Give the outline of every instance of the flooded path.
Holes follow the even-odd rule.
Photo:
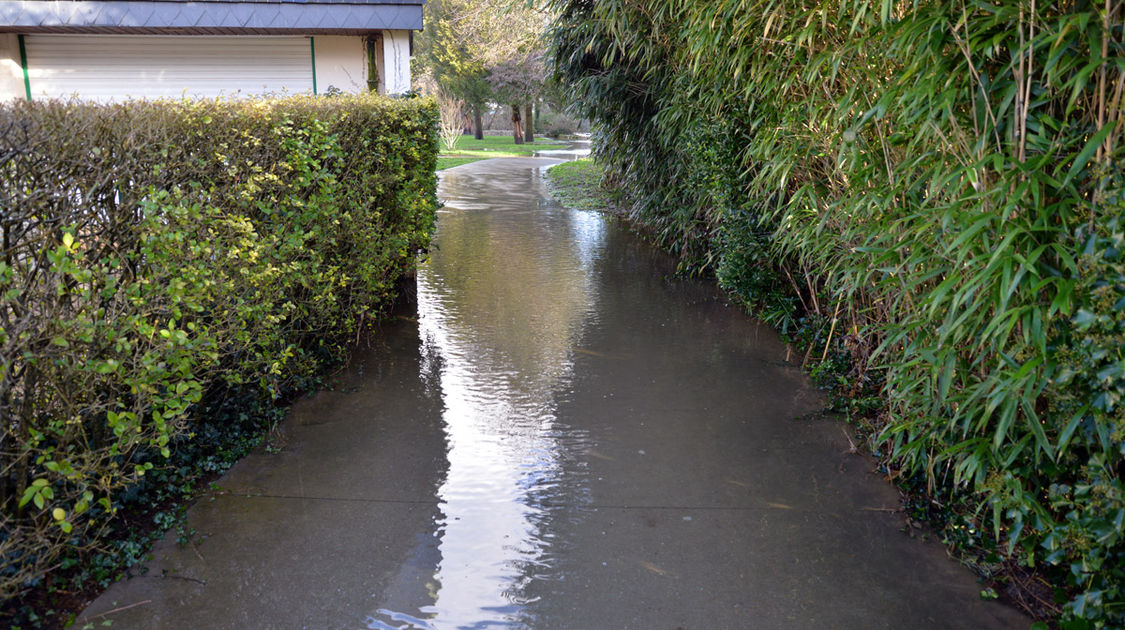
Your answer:
[[[601,629],[1026,628],[1030,621],[1000,605],[979,600],[980,586],[938,546],[906,537],[895,491],[871,471],[872,462],[851,451],[841,423],[818,416],[820,403],[774,333],[748,319],[706,284],[671,276],[672,262],[598,214],[564,210],[546,198],[542,172],[552,159],[494,159],[444,171],[440,192],[445,203],[430,260],[418,273],[417,316],[389,324],[374,347],[360,352],[337,388],[297,403],[285,425],[282,452],[243,459],[189,514],[187,525],[199,534],[194,544],[179,547],[171,536],[157,547],[146,573],[113,586],[84,613],[89,620],[113,619],[113,628],[361,628],[408,630],[471,628]]]

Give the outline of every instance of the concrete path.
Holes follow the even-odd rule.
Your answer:
[[[872,461],[851,451],[844,425],[817,413],[821,404],[775,334],[726,304],[713,287],[672,276],[670,261],[599,215],[564,210],[545,197],[541,172],[551,159],[499,159],[459,167],[444,173],[440,192],[446,201],[431,258],[418,275],[418,313],[386,326],[372,347],[361,349],[335,389],[296,403],[285,425],[282,451],[245,458],[188,513],[188,526],[200,533],[195,543],[181,548],[170,538],[158,545],[144,573],[115,585],[85,611],[85,621],[113,620],[113,628],[259,628],[826,629],[1026,629],[1030,620],[1001,605],[979,599],[980,585],[938,545],[905,535],[897,492],[874,472]]]

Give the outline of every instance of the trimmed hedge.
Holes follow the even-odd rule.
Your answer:
[[[685,269],[716,274],[721,283],[770,322],[808,342],[817,370],[840,369],[837,384],[846,395],[876,389],[883,399],[872,425],[872,450],[885,456],[888,472],[930,492],[935,505],[954,512],[945,533],[952,541],[987,550],[976,561],[985,572],[1026,565],[1047,570],[1054,583],[1033,607],[1055,612],[1071,627],[1125,627],[1125,194],[1125,3],[1066,0],[967,2],[685,0],[552,0],[558,15],[552,33],[555,72],[573,88],[578,112],[598,124],[596,154],[610,183],[629,195],[631,217],[681,256]]]
[[[190,435],[220,432],[233,413],[212,414],[237,397],[244,415],[266,409],[280,398],[309,385],[325,367],[342,359],[349,341],[393,299],[397,280],[414,266],[418,251],[428,246],[436,212],[437,109],[432,102],[360,97],[300,97],[269,101],[140,101],[109,105],[49,101],[0,105],[0,231],[0,560],[0,598],[11,598],[53,566],[64,548],[93,544],[115,514],[122,493],[190,444]]]

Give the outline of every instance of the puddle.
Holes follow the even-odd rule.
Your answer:
[[[840,423],[819,413],[822,401],[797,368],[785,362],[787,348],[773,332],[745,317],[710,285],[674,276],[674,262],[596,213],[566,211],[547,198],[542,174],[554,159],[490,159],[442,172],[440,192],[445,202],[430,259],[418,272],[417,314],[386,325],[382,341],[358,354],[347,376],[348,391],[326,392],[297,403],[284,426],[285,449],[274,455],[260,453],[240,462],[219,483],[227,491],[202,500],[189,511],[187,526],[198,533],[191,545],[177,546],[174,533],[156,547],[145,576],[115,584],[85,612],[85,621],[112,620],[114,628],[373,628],[377,630],[667,628],[957,628],[994,629],[1027,627],[1029,621],[995,602],[982,602],[974,578],[936,546],[905,536],[896,491],[872,472],[872,463],[852,451]]]
[[[418,317],[425,371],[441,390],[449,465],[438,493],[442,518],[435,524],[441,561],[435,573],[434,604],[417,613],[439,627],[462,628],[524,627],[528,622],[524,610],[535,599],[522,593],[544,567],[553,536],[546,507],[561,498],[581,494],[580,479],[563,474],[563,459],[586,449],[587,433],[559,422],[557,394],[569,387],[574,375],[574,353],[586,325],[593,319],[598,297],[592,266],[602,247],[606,228],[600,216],[538,206],[543,184],[540,170],[522,169],[513,175],[491,174],[490,185],[502,189],[488,196],[487,208],[480,205],[478,176],[444,175],[440,192],[445,204],[430,261],[418,272]],[[398,622],[397,614],[384,609],[378,624]],[[407,619],[408,628],[431,628]]]
[[[558,159],[563,160],[574,160],[588,157],[591,153],[591,143],[587,140],[578,140],[572,142],[570,147],[563,149],[555,149],[538,151],[532,154],[534,157]]]

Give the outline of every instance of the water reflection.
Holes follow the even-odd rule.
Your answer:
[[[439,494],[442,517],[436,528],[440,560],[432,583],[431,604],[414,610],[383,608],[367,621],[370,628],[496,628],[526,626],[527,586],[545,569],[552,538],[548,508],[561,492],[573,497],[581,481],[570,474],[564,479],[561,458],[582,452],[586,436],[558,425],[555,403],[572,376],[572,358],[583,329],[593,315],[597,297],[591,271],[604,241],[605,227],[599,215],[564,210],[544,202],[541,161],[525,160],[526,168],[512,169],[503,159],[494,173],[486,165],[467,172],[450,171],[442,180],[440,194],[447,205],[440,218],[431,258],[418,275],[418,304],[425,368],[442,392],[449,467]],[[485,178],[496,193],[484,204],[474,200]]]
[[[563,149],[552,149],[536,151],[534,155],[538,157],[570,160],[574,160],[587,157],[591,154],[591,142],[587,140],[571,142],[571,146]]]

